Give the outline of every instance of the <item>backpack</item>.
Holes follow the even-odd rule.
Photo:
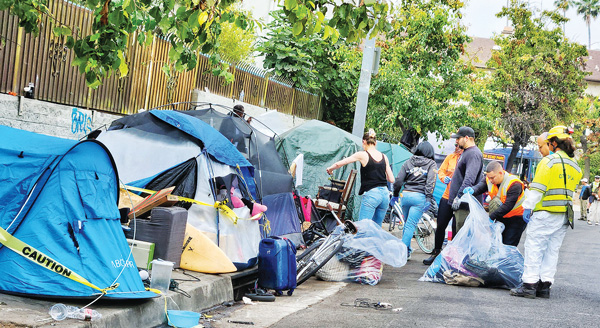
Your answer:
[[[582,195],[581,199],[585,200],[589,200],[587,199],[591,196],[591,192],[590,189],[592,189],[588,186],[585,186],[585,188],[582,194]]]

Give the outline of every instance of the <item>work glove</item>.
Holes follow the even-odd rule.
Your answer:
[[[463,192],[464,194],[468,194],[473,195],[474,191],[475,190],[471,187],[467,187],[465,188],[464,188]]]
[[[527,223],[529,223],[532,213],[532,210],[530,209],[524,209],[523,218],[523,220]]]
[[[460,206],[460,202],[461,203],[458,196],[456,196],[451,206],[454,211],[458,210]]]
[[[447,176],[445,176],[443,181],[445,184],[449,184],[451,180],[451,178]]]
[[[392,197],[390,200],[390,204],[389,202],[390,207],[393,207],[398,201],[398,197]]]

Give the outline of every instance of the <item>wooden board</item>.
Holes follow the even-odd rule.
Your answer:
[[[132,219],[135,217],[140,217],[155,207],[160,206],[166,207],[171,206],[178,202],[178,197],[171,194],[175,187],[175,186],[163,189],[147,197],[137,205],[129,213],[127,218]]]
[[[127,191],[126,189],[120,188],[119,193],[119,200],[118,207],[119,209],[124,208],[130,208],[128,209],[134,208],[140,203],[144,200],[144,198],[134,193]]]
[[[204,273],[228,273],[238,271],[227,256],[217,245],[194,226],[187,224],[184,240],[184,245],[180,263],[180,268]]]

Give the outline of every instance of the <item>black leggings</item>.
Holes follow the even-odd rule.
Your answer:
[[[445,237],[445,232],[449,222],[453,217],[453,213],[454,213],[450,204],[448,204],[448,199],[442,198],[438,207],[437,226],[435,237],[435,250],[441,250]],[[456,223],[453,219],[452,230],[452,236],[454,237],[456,233]]]

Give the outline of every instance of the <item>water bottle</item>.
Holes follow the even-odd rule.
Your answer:
[[[65,319],[70,318],[88,321],[93,321],[101,319],[102,315],[98,312],[89,308],[81,309],[77,307],[59,303],[52,306],[49,312],[50,316],[55,320],[60,321]]]

